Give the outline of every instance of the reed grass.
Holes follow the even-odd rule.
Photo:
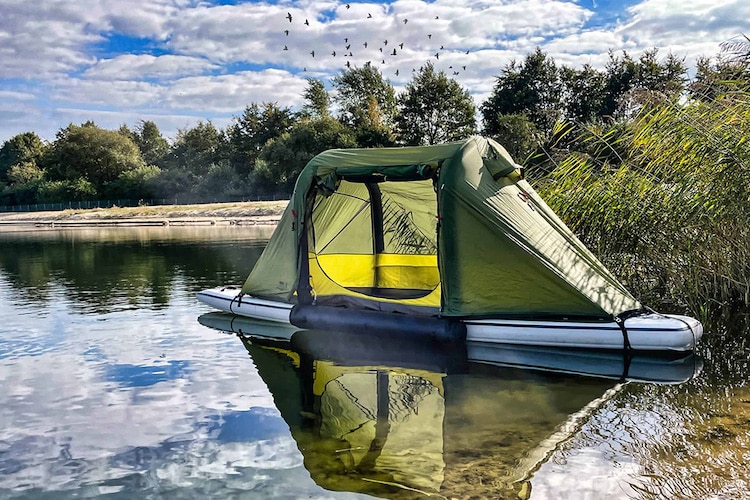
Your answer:
[[[537,188],[551,206],[643,303],[675,310],[687,310],[703,318],[720,309],[747,308],[750,298],[750,93],[740,91],[725,95],[712,101],[671,102],[662,100],[650,103],[631,121],[607,127],[593,125],[563,130],[570,151],[557,159],[547,175],[536,181]]]

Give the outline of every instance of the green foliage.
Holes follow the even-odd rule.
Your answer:
[[[196,176],[205,175],[211,165],[219,162],[226,154],[226,138],[224,133],[216,128],[210,121],[205,122],[201,121],[194,128],[179,130],[170,152],[164,160],[164,168],[172,170],[180,170]]]
[[[44,159],[44,165],[52,180],[65,180],[83,178],[87,180],[100,192],[106,185],[119,177],[123,172],[141,167],[144,163],[139,150],[132,140],[120,133],[100,128],[89,122],[79,126],[72,124],[58,132],[57,137]]]
[[[317,118],[329,116],[329,109],[331,100],[322,81],[308,77],[307,81],[308,83],[303,95],[305,101],[302,107],[302,115],[308,117],[317,117]]]
[[[82,178],[71,179],[43,182],[38,188],[36,203],[56,203],[70,201],[83,201],[96,199],[98,193],[94,185],[86,179]]]
[[[34,163],[27,161],[15,164],[7,171],[7,177],[10,183],[14,185],[28,185],[38,183],[44,178],[45,172]]]
[[[562,102],[565,118],[579,122],[587,122],[595,120],[600,114],[607,96],[606,89],[606,75],[588,65],[579,70],[573,69],[563,66],[560,70],[560,80],[562,88]]]
[[[539,144],[541,136],[535,124],[524,114],[511,114],[507,115],[500,115],[495,118],[496,133],[491,137],[504,146],[508,152],[515,161],[521,164],[526,164],[527,160],[536,150]]]
[[[658,49],[653,49],[642,54],[638,61],[633,60],[628,53],[623,51],[622,57],[610,52],[610,59],[605,70],[606,76],[605,97],[601,108],[597,115],[601,117],[629,117],[638,112],[643,105],[672,99],[680,95],[684,88],[686,80],[684,62],[670,53],[662,64],[657,60]]]
[[[340,121],[353,129],[357,129],[379,124],[388,128],[392,126],[397,111],[395,91],[390,82],[384,79],[380,71],[368,62],[363,67],[344,70],[332,79],[333,89],[333,100],[338,109]],[[374,99],[375,107],[374,111],[371,104]]]
[[[212,201],[218,201],[227,200],[245,194],[242,178],[237,173],[227,162],[221,162],[223,163],[211,165],[206,175],[198,181],[192,190],[193,198],[197,200]]]
[[[396,119],[400,142],[407,145],[419,145],[434,144],[462,139],[476,133],[476,110],[468,90],[463,89],[455,80],[449,79],[443,71],[435,72],[432,63],[427,63],[414,76],[398,99],[399,113]]]
[[[356,147],[356,141],[351,131],[338,121],[330,117],[313,119],[304,119],[296,123],[289,132],[283,134],[279,137],[268,142],[261,153],[260,160],[253,177],[259,188],[272,192],[278,192],[291,193],[297,177],[306,164],[316,155],[326,150],[334,148],[347,148]]]
[[[114,181],[108,184],[105,192],[103,193],[104,197],[111,199],[129,199],[133,200],[144,199],[149,199],[154,197],[154,191],[151,182],[158,177],[161,172],[160,168],[154,165],[143,165],[131,170],[125,171]]]
[[[227,130],[230,164],[238,174],[245,176],[253,170],[259,154],[263,147],[268,141],[277,137],[289,130],[294,121],[294,116],[290,109],[280,107],[275,103],[269,103],[257,104],[253,103],[245,109],[242,115],[234,120]]]
[[[677,307],[686,307],[696,314],[702,314],[711,303],[727,307],[742,306],[750,301],[750,244],[750,124],[750,96],[735,93],[710,101],[693,101],[683,105],[670,102],[643,108],[637,117],[614,135],[608,133],[588,135],[589,144],[601,144],[614,139],[611,149],[617,155],[570,154],[559,163],[550,176],[539,182],[539,190],[551,206],[627,285],[646,302],[671,302]]]
[[[561,89],[557,67],[553,59],[537,48],[534,53],[527,55],[522,64],[513,61],[503,69],[501,75],[497,77],[492,94],[481,106],[484,130],[491,136],[496,136],[499,132],[498,116],[524,113],[544,134],[550,130],[560,115]]]
[[[141,120],[135,131],[134,141],[140,151],[144,161],[148,165],[160,165],[169,151],[170,146],[168,142],[162,135],[156,124],[152,121],[145,121]]]
[[[35,132],[26,132],[17,135],[5,142],[0,149],[0,181],[8,181],[7,174],[10,169],[15,165],[24,163],[36,165],[46,152],[48,147]]]

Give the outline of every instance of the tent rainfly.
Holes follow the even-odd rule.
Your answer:
[[[270,242],[244,284],[242,293],[275,301],[454,318],[609,318],[641,308],[638,302],[537,195],[504,148],[493,140],[475,136],[463,141],[424,147],[328,150],[312,159],[300,174],[290,202]]]
[[[222,311],[317,331],[355,331],[362,334],[426,335],[435,340],[461,341],[536,346],[683,352],[693,351],[704,330],[701,323],[691,317],[656,313],[643,307],[550,209],[523,177],[522,170],[496,141],[473,136],[463,141],[420,147],[329,150],[313,158],[301,172],[290,201],[271,239],[241,289],[223,286],[197,293],[200,300]]]

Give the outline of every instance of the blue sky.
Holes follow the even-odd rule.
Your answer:
[[[479,105],[491,91],[495,76],[513,59],[520,60],[538,46],[562,65],[604,67],[609,50],[626,50],[634,56],[656,47],[664,57],[670,51],[692,65],[699,55],[718,55],[721,43],[750,33],[750,2],[744,0],[459,0],[367,2],[310,1],[250,2],[227,0],[0,0],[0,143],[21,132],[34,131],[47,140],[53,140],[57,130],[69,124],[92,120],[102,127],[137,126],[139,120],[154,120],[168,139],[179,131],[206,119],[223,128],[249,104],[270,101],[297,109],[308,77],[320,78],[326,83],[347,65],[360,66],[371,60],[399,91],[411,79],[412,71],[430,60],[469,91]]]

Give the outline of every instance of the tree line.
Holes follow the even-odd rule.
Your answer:
[[[172,141],[166,139],[153,121],[142,120],[133,129],[124,124],[117,130],[105,130],[91,121],[62,128],[49,143],[32,131],[19,134],[4,142],[0,150],[0,205],[114,199],[172,198],[181,201],[214,201],[273,195],[288,196],[301,169],[314,155],[331,148],[377,147],[432,144],[461,139],[478,132],[500,141],[517,161],[542,176],[555,169],[556,158],[577,150],[604,156],[618,154],[615,140],[606,147],[594,146],[577,132],[598,127],[602,133],[612,133],[643,110],[667,101],[679,107],[690,101],[713,100],[741,87],[747,68],[736,59],[718,56],[699,60],[695,77],[688,80],[685,62],[671,54],[661,58],[655,48],[634,59],[627,52],[611,53],[603,71],[587,65],[579,69],[559,65],[539,48],[520,61],[513,61],[500,71],[490,96],[476,109],[468,90],[429,63],[417,70],[402,91],[397,93],[391,83],[371,64],[344,70],[332,78],[328,89],[322,80],[308,79],[302,107],[296,111],[273,102],[252,103],[223,130],[206,121],[178,132]]]

